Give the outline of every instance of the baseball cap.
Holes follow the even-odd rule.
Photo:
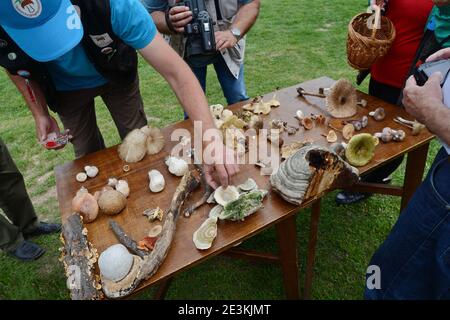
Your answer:
[[[40,62],[46,62],[54,60],[60,57],[78,45],[83,37],[83,28],[78,14],[70,0],[0,0],[0,24],[17,45],[32,58]]]

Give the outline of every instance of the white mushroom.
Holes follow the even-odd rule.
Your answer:
[[[140,161],[144,158],[147,153],[147,148],[146,143],[148,136],[141,130],[135,129],[128,134],[121,145],[119,146],[118,150],[120,158],[124,161],[128,163],[135,163]]]
[[[117,183],[117,186],[116,184],[115,189],[121,193],[122,193],[127,199],[130,193],[130,189],[128,184],[127,181],[123,180],[119,180]]]
[[[115,188],[118,182],[118,179],[116,178],[109,178],[108,181],[107,185],[113,188]]]
[[[223,187],[219,187],[214,193],[214,198],[217,203],[225,207],[227,204],[239,198],[239,193],[238,189],[234,186],[229,186],[228,188],[224,189]]]
[[[85,166],[84,170],[89,178],[93,178],[97,176],[99,172],[99,169],[97,167],[93,166]]]
[[[149,230],[148,237],[154,238],[158,237],[161,233],[162,231],[162,227],[161,225],[157,225],[153,227]]]
[[[149,184],[149,188],[152,192],[157,193],[162,191],[165,187],[165,180],[163,175],[157,170],[152,170],[148,173],[150,182]]]
[[[184,174],[189,170],[188,164],[185,160],[175,157],[171,156],[166,159],[166,165],[168,166],[169,172],[175,175],[180,177],[185,175]]]
[[[253,190],[257,188],[257,184],[254,179],[250,178],[247,181],[242,184],[238,186],[239,189],[245,192],[247,192]]]
[[[130,271],[133,265],[134,258],[122,244],[118,244],[111,246],[102,253],[99,258],[98,263],[101,275],[101,276],[114,282],[118,282],[126,277]]]
[[[211,105],[210,107],[210,111],[214,118],[219,119],[222,117],[222,113],[224,109],[224,106],[219,104],[215,104],[217,105]]]
[[[193,241],[197,249],[202,250],[206,250],[211,248],[213,242],[217,235],[217,225],[218,217],[210,218],[206,219],[198,230],[193,234]]]
[[[76,177],[76,181],[80,182],[81,183],[86,181],[88,177],[86,173],[82,172],[81,172],[77,174]]]

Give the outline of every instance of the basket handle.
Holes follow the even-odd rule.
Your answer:
[[[381,7],[377,5],[372,6],[375,8],[375,18],[372,30],[372,38],[375,38],[377,30],[377,29],[380,25],[381,19]]]

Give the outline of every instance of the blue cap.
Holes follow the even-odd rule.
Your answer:
[[[54,60],[60,57],[78,45],[83,37],[83,28],[78,14],[70,0],[0,0],[0,24],[17,45],[32,58],[40,62],[46,62]]]

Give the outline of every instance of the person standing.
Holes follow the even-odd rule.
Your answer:
[[[147,121],[139,88],[137,52],[166,79],[191,119],[202,123],[202,131],[195,133],[202,137],[206,130],[215,129],[206,98],[194,75],[187,65],[164,40],[157,30],[151,17],[139,0],[19,0],[15,1],[0,1],[0,65],[6,69],[11,79],[24,97],[35,120],[38,139],[43,142],[50,133],[59,131],[58,124],[49,112],[48,107],[57,113],[65,127],[73,137],[72,143],[78,158],[106,147],[97,124],[94,98],[101,97],[107,106],[122,139],[132,130],[146,125]],[[217,180],[226,187],[230,179],[238,170],[233,153],[226,149],[221,141],[210,142],[215,152],[215,158],[205,164],[206,178],[212,186],[217,187]]]
[[[185,60],[190,66],[200,83],[204,91],[206,91],[207,65],[213,65],[225,97],[229,105],[248,99],[244,77],[244,60],[246,44],[246,35],[255,23],[258,17],[260,9],[260,0],[206,0],[206,8],[213,21],[215,34],[217,52],[213,54],[190,56],[186,49],[187,38],[184,34],[184,29],[192,20],[192,13],[187,6],[172,6],[181,1],[168,0],[142,0],[147,9],[151,13],[159,31],[170,36],[170,42],[172,46]]]
[[[371,76],[369,86],[369,94],[392,104],[397,104],[401,96],[404,85],[407,78],[416,53],[423,37],[428,18],[433,7],[433,0],[417,0],[413,2],[409,0],[371,0],[371,5],[379,5],[384,9],[387,17],[394,23],[396,30],[396,38],[388,54],[375,63],[371,68],[370,72]],[[391,174],[401,165],[404,157],[400,157],[363,177],[362,180],[369,183],[389,183]],[[344,191],[337,194],[336,201],[339,204],[352,204],[368,198],[371,194],[356,192]]]
[[[413,76],[408,79],[404,92],[403,103],[409,113],[419,121],[425,124],[442,142],[443,146],[437,155],[424,182],[419,186],[408,205],[403,212],[386,240],[375,253],[370,262],[370,266],[376,266],[379,271],[379,285],[367,287],[365,291],[365,299],[450,299],[450,120],[450,80],[446,79],[443,90],[440,86],[443,74],[437,73],[432,76],[423,87],[419,87]],[[450,49],[444,49],[429,57],[428,61],[436,61],[450,58]],[[368,276],[367,281],[371,282]]]
[[[5,252],[23,261],[29,261],[36,260],[44,254],[45,250],[36,244],[25,239],[35,236],[59,232],[61,228],[60,224],[55,224],[40,222],[37,217],[33,206],[25,187],[23,177],[14,163],[4,142],[0,138],[0,207],[6,216],[0,215],[0,249]]]

